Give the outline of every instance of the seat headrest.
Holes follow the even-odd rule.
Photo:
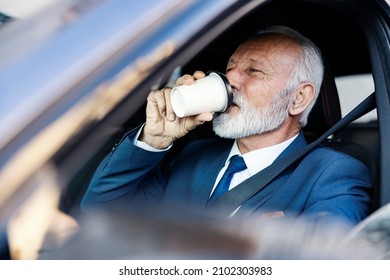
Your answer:
[[[303,129],[307,138],[310,141],[314,140],[320,136],[333,126],[337,122],[341,119],[341,109],[340,104],[339,97],[334,77],[330,68],[329,65],[325,64],[324,76],[319,95],[317,100],[309,116],[307,125]]]

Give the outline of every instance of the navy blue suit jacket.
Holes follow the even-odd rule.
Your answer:
[[[167,152],[149,152],[135,146],[132,141],[135,131],[126,134],[112,151],[101,163],[92,179],[88,189],[82,201],[82,210],[91,211],[96,207],[102,207],[122,202],[129,204],[131,200],[135,198],[148,201],[162,201],[170,203],[182,203],[188,207],[204,208],[219,171],[223,167],[233,143],[231,140],[217,139],[199,140],[189,144],[172,163],[163,167],[159,164]],[[371,181],[368,169],[359,161],[347,155],[326,147],[317,147],[302,160],[286,170],[255,195],[243,204],[239,211],[247,211],[263,213],[283,211],[286,216],[298,216],[303,215],[308,218],[316,220],[330,217],[339,218],[354,224],[358,223],[369,214],[371,203],[370,195],[371,191]],[[302,132],[276,160],[281,160],[287,155],[303,148],[307,143]]]

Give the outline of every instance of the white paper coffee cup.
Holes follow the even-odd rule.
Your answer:
[[[211,72],[205,77],[195,81],[194,85],[183,85],[172,88],[170,99],[173,110],[178,117],[183,117],[195,115],[202,113],[209,112],[213,113],[216,112],[223,112],[230,106],[232,99],[232,88],[227,79],[223,74],[215,72]]]

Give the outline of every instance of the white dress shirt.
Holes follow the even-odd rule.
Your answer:
[[[222,177],[229,164],[231,157],[235,155],[239,155],[242,156],[247,167],[247,169],[236,173],[233,177],[229,187],[229,190],[233,188],[248,178],[262,170],[272,164],[275,159],[291,144],[298,135],[298,134],[293,137],[279,144],[259,149],[246,153],[242,155],[238,148],[237,141],[235,141],[228,157],[223,168],[220,170],[213,188],[213,191],[219,181]]]
[[[275,159],[291,144],[298,135],[298,134],[293,137],[281,143],[271,146],[264,148],[259,149],[243,154],[239,150],[237,143],[237,141],[235,141],[228,157],[223,168],[220,171],[215,182],[210,196],[213,192],[218,183],[222,177],[229,164],[230,160],[234,155],[238,155],[242,156],[247,167],[244,171],[238,172],[234,174],[229,186],[229,190],[235,187],[242,182],[272,164]],[[230,217],[234,216],[241,206],[240,206],[232,212],[229,216]]]
[[[243,154],[239,150],[237,143],[235,140],[228,157],[223,167],[220,171],[215,182],[212,190],[210,196],[213,192],[217,184],[222,177],[229,164],[231,157],[235,155],[239,155],[242,156],[247,167],[247,169],[236,173],[233,177],[229,187],[229,190],[233,188],[245,180],[272,164],[275,159],[291,144],[298,135],[298,134],[293,137],[281,143],[271,146],[259,149]],[[133,144],[148,151],[157,152],[165,151],[169,149],[172,145],[165,149],[160,150],[154,148],[150,146],[144,142],[138,140],[142,127],[135,137]],[[232,213],[233,215],[238,209]]]

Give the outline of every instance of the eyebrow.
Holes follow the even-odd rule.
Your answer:
[[[234,59],[231,57],[230,57],[228,61],[228,63],[236,63]]]
[[[254,58],[250,57],[249,60],[250,62],[257,63],[261,63],[261,61],[259,61]],[[228,63],[236,63],[235,59],[231,57],[230,59],[229,57]]]

